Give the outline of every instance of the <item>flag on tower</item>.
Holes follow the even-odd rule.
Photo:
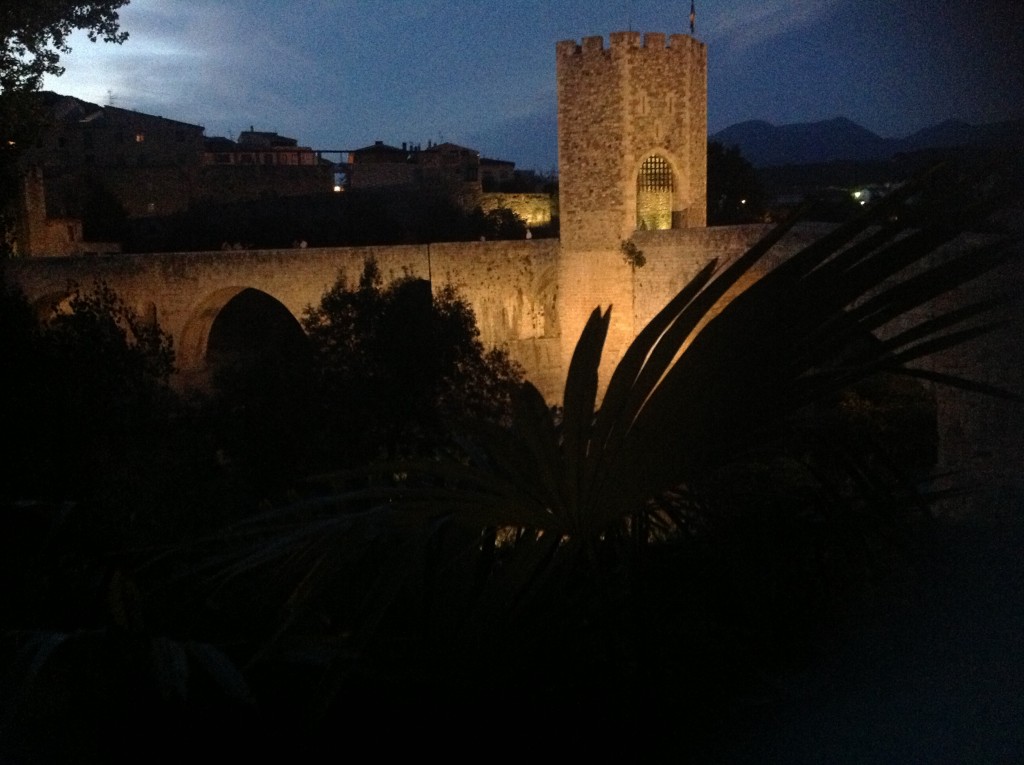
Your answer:
[[[691,5],[689,18],[690,28],[690,32],[692,36],[695,32],[695,5],[694,0],[691,0]]]

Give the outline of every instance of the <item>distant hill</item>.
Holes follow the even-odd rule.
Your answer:
[[[747,121],[730,126],[710,136],[710,140],[717,141],[726,146],[738,146],[744,157],[756,167],[825,163],[837,161],[870,161],[885,160],[901,153],[910,153],[930,149],[972,145],[983,146],[1024,146],[1024,120],[976,125],[956,120],[949,120],[898,139],[883,138],[848,119],[840,117],[830,120],[777,126],[764,121]]]

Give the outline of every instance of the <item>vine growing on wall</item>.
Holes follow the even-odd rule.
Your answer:
[[[635,318],[635,306],[636,294],[635,273],[638,268],[642,268],[646,263],[646,257],[642,251],[631,238],[620,241],[620,251],[624,260],[631,268],[632,285],[631,294],[631,315]]]
[[[646,264],[646,258],[642,250],[640,250],[632,239],[620,240],[620,250],[624,260],[632,269],[641,268]]]

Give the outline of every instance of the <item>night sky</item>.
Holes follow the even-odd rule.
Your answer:
[[[436,0],[134,0],[121,11],[122,28],[131,36],[123,46],[90,43],[76,35],[63,77],[47,80],[45,88],[98,103],[128,108],[205,126],[207,135],[235,136],[250,128],[280,132],[316,149],[353,149],[381,140],[391,144],[452,141],[529,169],[552,171],[557,163],[555,43],[628,29],[668,33],[689,32],[689,2],[654,0],[471,0],[459,3]],[[920,0],[696,0],[696,36],[708,45],[709,133],[751,118],[782,124],[845,116],[884,137],[901,137],[951,117],[978,124],[1024,117],[1024,4],[1017,0],[952,1]]]

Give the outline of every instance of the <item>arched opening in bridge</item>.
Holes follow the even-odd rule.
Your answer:
[[[674,181],[672,166],[664,156],[652,155],[643,161],[637,179],[636,202],[636,228],[642,230],[659,230],[672,228],[672,216]]]
[[[203,327],[208,327],[204,352],[203,382],[213,404],[209,411],[215,415],[218,457],[227,464],[235,462],[249,467],[254,487],[261,495],[268,496],[289,486],[306,466],[310,457],[309,424],[318,412],[315,391],[317,379],[313,372],[313,358],[307,336],[293,314],[278,300],[257,289],[231,287],[214,293],[196,318],[195,337],[201,339]]]
[[[307,375],[311,364],[309,342],[300,325],[288,309],[276,299],[259,290],[246,288],[233,295],[217,312],[210,326],[205,355],[206,366],[210,373],[210,381],[218,388],[231,387],[235,392],[267,390],[281,386],[288,386]]]

